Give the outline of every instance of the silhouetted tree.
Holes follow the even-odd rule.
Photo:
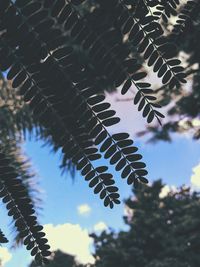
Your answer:
[[[149,187],[145,186],[140,190],[133,190],[133,196],[126,200],[126,206],[129,212],[129,216],[124,216],[124,221],[129,227],[129,231],[122,231],[118,233],[113,232],[109,233],[103,232],[100,236],[93,234],[95,245],[95,249],[96,267],[121,267],[125,266],[130,267],[184,267],[188,266],[195,267],[200,265],[200,257],[199,253],[200,245],[200,234],[199,230],[200,220],[200,194],[191,192],[189,188],[182,187],[176,192],[171,191],[165,196],[161,195],[162,189],[164,185],[160,181],[156,181]]]
[[[58,250],[53,253],[52,252],[53,256],[50,260],[48,265],[46,266],[51,267],[85,267],[82,265],[77,263],[74,256],[61,252],[63,251]],[[29,267],[43,267],[40,265],[38,265],[35,261],[31,263]]]

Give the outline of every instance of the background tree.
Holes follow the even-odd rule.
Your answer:
[[[66,254],[59,250],[52,253],[52,257],[48,265],[50,267],[66,267],[64,266],[71,267],[83,267],[83,265],[77,263],[74,257],[74,256]],[[41,267],[41,265],[38,265],[35,261],[31,263],[29,267]]]
[[[112,267],[116,266],[120,267],[124,266],[137,267],[167,267],[171,265],[175,267],[198,266],[200,263],[200,257],[198,252],[200,247],[199,237],[200,237],[199,229],[200,219],[200,197],[198,193],[193,192],[188,188],[182,187],[176,192],[170,191],[167,196],[162,197],[161,193],[164,185],[159,181],[155,181],[151,187],[145,187],[141,190],[133,190],[133,195],[125,201],[127,207],[130,215],[124,217],[124,221],[129,227],[129,231],[122,231],[118,233],[113,232],[109,233],[103,232],[100,236],[93,234],[95,245],[95,251],[96,267]]]

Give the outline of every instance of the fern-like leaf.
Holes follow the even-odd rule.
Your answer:
[[[193,10],[197,7],[197,1],[194,1],[188,0],[184,6],[179,14],[175,24],[173,27],[170,38],[171,38],[172,41],[175,41],[178,36],[189,26],[192,21],[191,14]]]
[[[128,34],[130,43],[137,47],[139,53],[142,53],[144,58],[147,62],[148,66],[153,66],[153,69],[157,74],[159,78],[162,78],[162,83],[164,84],[168,83],[170,88],[172,89],[175,87],[179,88],[181,83],[186,83],[185,77],[184,68],[180,66],[180,61],[176,59],[173,59],[174,51],[176,51],[176,47],[170,43],[169,44],[167,39],[161,36],[162,30],[158,22],[154,22],[154,17],[148,16],[144,16],[141,12],[137,15],[133,16],[127,7],[120,1],[121,3],[118,7],[119,16],[118,20],[122,27],[124,27],[124,23],[127,23],[127,19],[131,21]],[[120,18],[125,17],[125,22]]]
[[[0,196],[5,204],[8,211],[8,215],[13,217],[13,219],[15,222],[15,226],[24,240],[24,245],[26,245],[27,249],[31,251],[31,255],[34,256],[37,261],[46,263],[48,260],[45,258],[50,255],[49,246],[47,243],[47,239],[44,238],[45,235],[42,231],[43,227],[37,224],[37,219],[34,215],[35,211],[26,190],[26,188],[16,172],[14,167],[12,166],[12,162],[3,151],[0,154]]]

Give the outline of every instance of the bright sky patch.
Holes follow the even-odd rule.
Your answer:
[[[99,222],[98,223],[94,225],[94,231],[97,232],[101,232],[105,230],[107,230],[108,227],[107,226],[103,221]]]
[[[87,204],[83,204],[77,207],[77,209],[79,214],[82,215],[89,215],[91,212],[91,207]]]
[[[7,248],[0,247],[0,264],[3,264],[1,265],[0,266],[4,267],[5,264],[11,260],[12,256],[12,255]]]
[[[200,188],[200,162],[198,165],[193,168],[193,175],[191,177],[191,184],[195,187]]]

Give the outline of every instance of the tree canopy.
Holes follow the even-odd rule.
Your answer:
[[[54,252],[52,257],[48,265],[50,267],[66,267],[85,267],[82,265],[77,263],[75,260],[74,256],[66,254],[61,251],[57,250],[59,251]],[[30,265],[29,267],[41,267],[41,265],[38,265],[34,260]]]
[[[145,187],[141,190],[133,190],[133,194],[125,203],[127,207],[129,215],[124,217],[124,221],[129,227],[129,231],[122,231],[118,233],[113,232],[109,233],[103,232],[100,236],[93,234],[95,245],[95,251],[96,267],[121,267],[125,266],[130,267],[169,267],[170,265],[174,267],[199,266],[200,262],[200,257],[199,253],[200,245],[200,235],[199,231],[200,217],[200,194],[193,192],[188,188],[182,187],[175,192],[171,191],[164,197],[161,193],[164,186],[161,181],[156,181],[150,187]]]

